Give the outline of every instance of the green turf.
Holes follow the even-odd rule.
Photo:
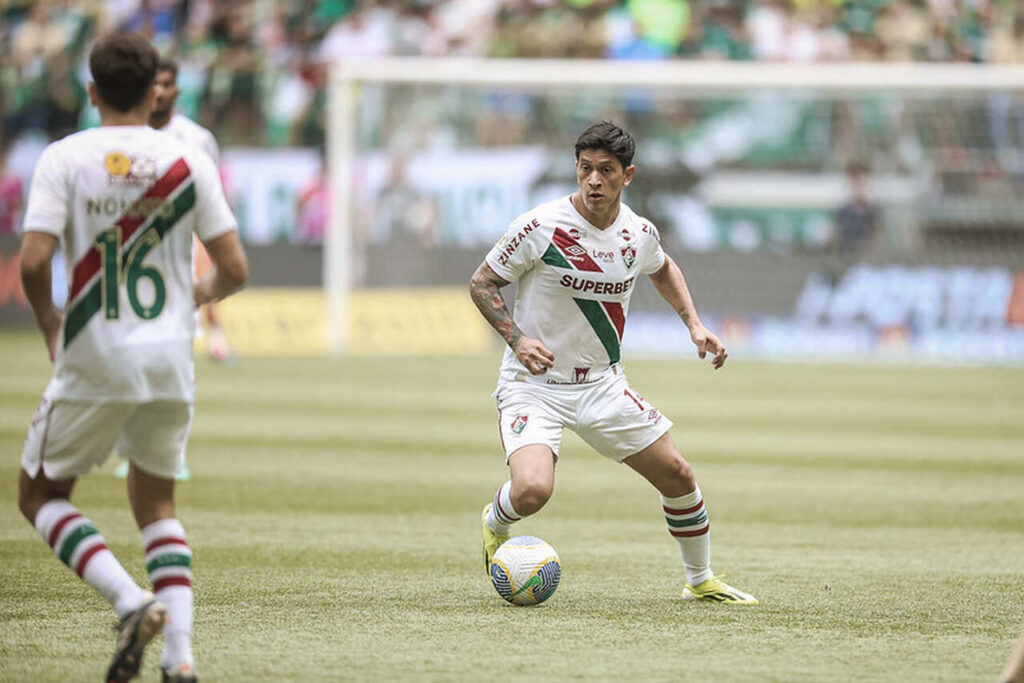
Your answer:
[[[994,681],[1024,621],[1024,371],[1004,369],[944,369],[750,364],[734,357],[721,373],[692,362],[629,361],[631,383],[677,422],[672,434],[697,470],[712,520],[715,569],[763,601],[754,609],[682,603],[676,598],[683,582],[676,543],[667,535],[656,494],[630,470],[603,460],[570,434],[566,439],[554,498],[540,514],[516,527],[551,541],[563,558],[564,580],[552,600],[538,608],[513,608],[500,600],[481,571],[478,511],[506,475],[498,447],[492,391],[498,353],[485,357],[410,359],[245,359],[233,369],[198,363],[199,398],[188,457],[195,479],[179,488],[179,508],[195,552],[198,667],[205,680],[456,680],[933,681]],[[105,670],[112,645],[112,610],[55,558],[15,509],[15,482],[23,436],[50,370],[35,334],[0,334],[0,442],[3,448],[0,499],[0,681],[95,681]],[[123,489],[110,464],[79,484],[74,501],[92,518],[134,576],[144,578],[142,559]],[[156,650],[147,657],[144,680],[158,680]]]

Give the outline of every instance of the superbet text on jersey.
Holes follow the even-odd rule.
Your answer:
[[[514,220],[503,237],[491,250],[485,260],[498,276],[510,282],[518,281],[514,319],[525,335],[540,340],[555,356],[554,365],[544,374],[533,378],[508,347],[505,351],[501,372],[502,380],[520,378],[550,384],[576,384],[594,381],[620,362],[621,346],[630,298],[638,275],[656,273],[666,262],[655,227],[623,203],[614,224],[601,231],[577,213],[568,196],[539,206]]]

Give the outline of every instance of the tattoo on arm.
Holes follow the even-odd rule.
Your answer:
[[[496,282],[484,271],[483,265],[474,274],[470,282],[470,295],[474,303],[487,321],[502,337],[511,348],[515,349],[523,334],[514,321]]]

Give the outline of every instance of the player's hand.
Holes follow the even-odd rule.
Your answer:
[[[691,339],[697,347],[698,355],[701,359],[705,358],[708,352],[714,354],[712,361],[713,368],[717,370],[723,366],[728,356],[725,346],[718,337],[702,325],[697,325],[691,331]]]
[[[51,306],[51,308],[44,317],[41,322],[42,331],[51,363],[55,362],[55,357],[59,334],[62,322],[62,314],[55,306]]]
[[[553,365],[554,354],[550,351],[538,340],[523,336],[515,346],[514,352],[521,363],[534,375],[544,374]]]

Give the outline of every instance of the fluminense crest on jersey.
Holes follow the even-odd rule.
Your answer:
[[[520,435],[524,430],[527,425],[529,417],[528,415],[516,415],[513,420],[510,427],[511,431],[517,435]]]
[[[621,249],[622,258],[624,263],[627,268],[631,268],[635,262],[636,254],[636,248],[631,246],[626,246]]]

